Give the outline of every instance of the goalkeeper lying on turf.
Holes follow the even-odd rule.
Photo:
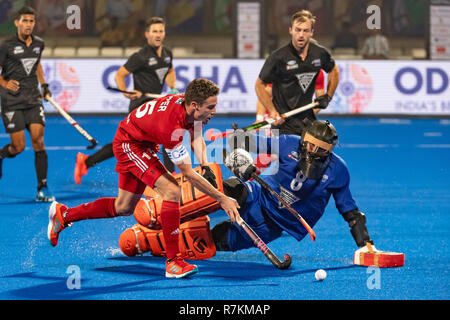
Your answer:
[[[338,210],[348,224],[352,235],[359,249],[355,252],[354,262],[361,265],[396,266],[403,265],[404,255],[378,251],[370,238],[366,225],[366,217],[358,208],[349,188],[349,173],[345,162],[332,151],[339,137],[333,125],[327,121],[316,120],[308,126],[302,137],[291,135],[278,136],[278,151],[279,165],[276,174],[264,177],[264,181],[295,209],[312,228],[322,216],[332,194]],[[237,176],[218,183],[225,194],[237,200],[240,206],[240,215],[266,244],[280,237],[283,230],[299,241],[307,235],[307,231],[292,214],[280,205],[278,200],[255,180],[249,180],[250,174],[255,170],[252,157],[247,151],[237,148],[227,157],[225,165]],[[202,217],[181,226],[180,247],[194,259],[204,259],[213,256],[217,250],[224,251],[236,251],[254,246],[253,242],[242,229],[229,220],[219,223],[210,231],[208,217]],[[141,200],[134,214],[140,224],[126,231],[121,237],[120,245],[123,252],[128,255],[150,251],[156,255],[164,254],[162,234],[158,228],[158,202]],[[185,196],[185,209],[181,208],[182,222],[221,209],[212,202],[197,195]],[[205,203],[196,205],[190,199],[205,200]],[[215,172],[220,179],[220,173]]]

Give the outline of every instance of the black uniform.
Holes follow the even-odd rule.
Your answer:
[[[171,50],[163,46],[162,49],[161,58],[157,54],[156,49],[147,44],[141,49],[141,50],[133,54],[127,61],[124,66],[133,76],[134,84],[134,89],[143,93],[143,95],[140,99],[130,100],[129,111],[130,112],[147,101],[151,100],[151,98],[145,97],[145,93],[152,93],[161,94],[165,80],[169,70],[172,68],[172,64],[173,56]]]
[[[264,82],[272,84],[273,102],[278,113],[282,114],[289,111],[311,103],[315,88],[315,83],[321,69],[328,73],[334,68],[335,63],[328,50],[316,43],[310,42],[307,55],[304,61],[301,57],[290,41],[289,44],[273,52],[267,59],[258,77]],[[311,109],[289,118],[282,124],[276,128],[280,130],[280,134],[294,134],[301,135],[305,125],[302,120],[308,118],[315,121],[316,118],[312,109]]]
[[[40,62],[41,56],[44,49],[44,41],[40,38],[36,36],[32,36],[32,43],[27,47],[25,43],[19,39],[17,34],[6,39],[0,46],[0,65],[2,69],[1,74],[4,80],[15,80],[19,82],[20,89],[15,92],[0,87],[1,105],[3,121],[7,132],[10,133],[23,130],[31,123],[40,123],[44,125],[45,121],[42,103],[41,94],[38,88],[38,81],[36,73],[37,67]]]
[[[19,81],[19,90],[15,92],[0,87],[1,105],[1,112],[6,132],[11,133],[18,132],[23,130],[33,123],[39,123],[45,126],[45,119],[40,90],[38,88],[38,81],[36,73],[44,47],[44,41],[40,38],[36,36],[31,36],[32,42],[28,47],[25,42],[20,40],[17,34],[6,39],[0,46],[0,57],[1,75],[5,81],[14,80]],[[38,192],[36,197],[36,201],[43,202],[51,202],[55,199],[49,192],[47,186],[47,180],[48,158],[45,148],[44,150],[35,151],[35,166],[38,183]],[[0,166],[5,158],[12,158],[16,156],[9,152],[9,144],[0,149]]]

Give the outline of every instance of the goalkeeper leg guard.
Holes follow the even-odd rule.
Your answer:
[[[210,228],[209,221],[209,217],[206,216],[181,224],[180,223],[178,243],[181,255],[193,260],[203,260],[211,258],[216,254],[216,250]],[[152,255],[166,257],[166,243],[162,230],[149,229],[139,224],[137,224],[123,232],[119,239],[119,245],[123,253],[128,256],[134,256],[138,254],[143,254],[150,251]]]
[[[150,245],[145,234],[144,229],[138,224],[124,231],[121,235],[119,239],[119,246],[122,252],[127,256],[132,257],[138,254],[142,254],[151,250]]]

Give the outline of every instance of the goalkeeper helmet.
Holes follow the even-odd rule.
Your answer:
[[[338,139],[338,136],[335,128],[329,121],[319,120],[315,120],[304,130],[300,147],[300,153],[301,157],[300,164],[301,169],[306,178],[316,180],[321,179],[330,161],[332,151]]]

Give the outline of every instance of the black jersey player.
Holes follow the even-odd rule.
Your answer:
[[[0,149],[0,178],[2,174],[3,159],[13,158],[25,149],[25,128],[29,131],[33,148],[35,153],[35,166],[38,183],[36,201],[41,202],[55,201],[47,186],[47,179],[48,159],[44,144],[44,136],[45,118],[41,98],[51,94],[45,81],[43,70],[40,61],[44,46],[44,40],[32,34],[35,24],[35,12],[33,8],[26,6],[19,10],[15,20],[15,25],[17,29],[17,33],[3,41],[0,46],[0,60],[1,74],[0,79],[1,113],[5,129],[10,136],[11,142]],[[42,95],[38,87],[40,83]]]
[[[280,114],[311,103],[314,93],[316,80],[320,73],[321,69],[328,73],[328,80],[326,93],[316,98],[319,103],[319,108],[325,109],[333,96],[339,81],[339,70],[328,50],[319,44],[312,38],[314,30],[315,17],[308,10],[302,10],[292,15],[292,23],[289,29],[291,40],[289,44],[276,50],[267,58],[256,82],[255,89],[259,100],[274,119],[278,119]],[[305,126],[304,119],[308,118],[312,121],[316,119],[314,112],[310,109],[290,118],[276,122],[280,134],[301,134]],[[272,83],[272,98],[265,89],[267,83]]]

